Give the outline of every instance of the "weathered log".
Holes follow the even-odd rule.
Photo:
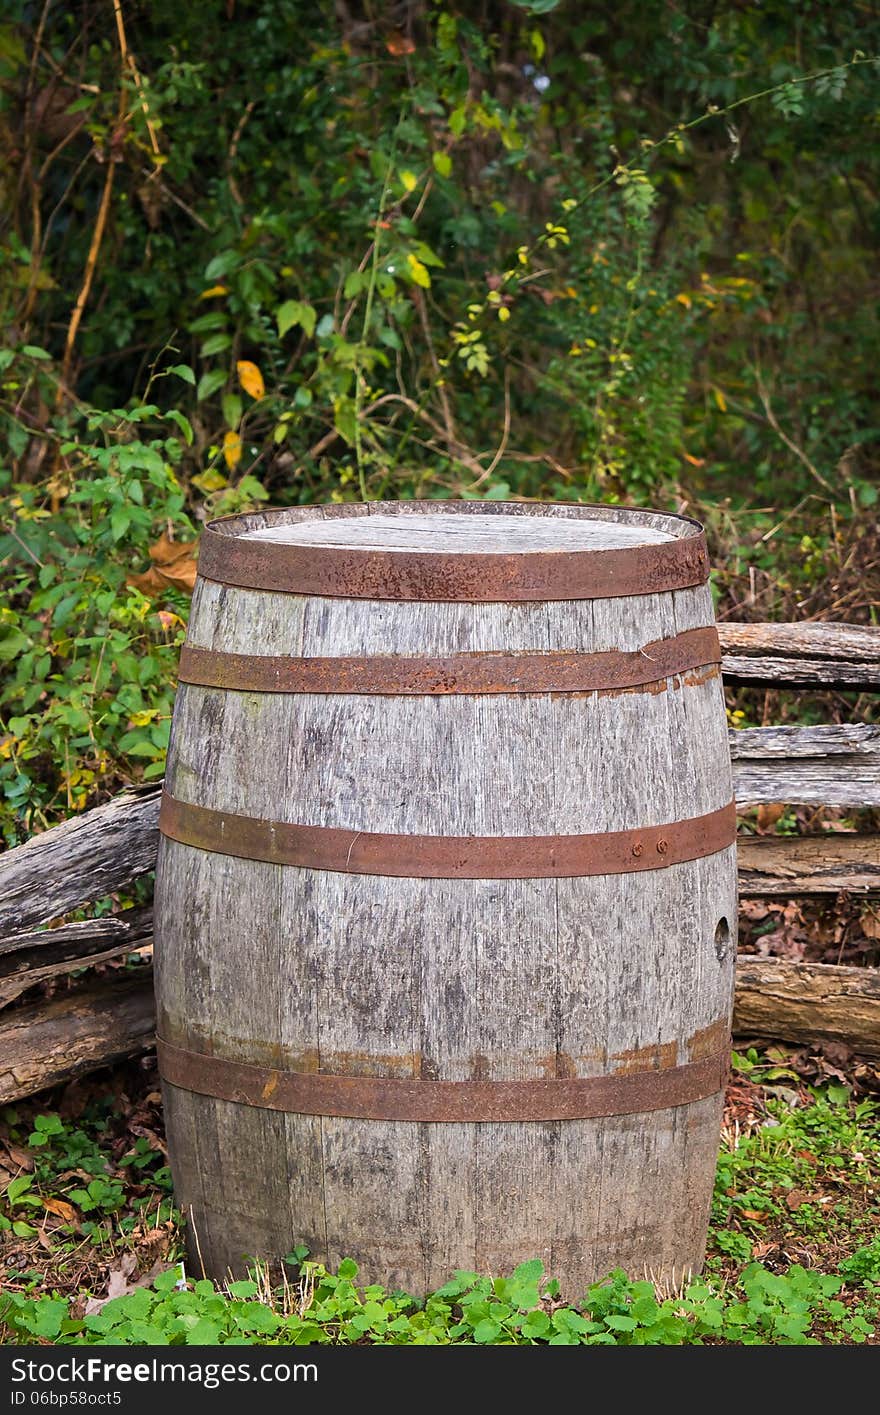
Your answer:
[[[160,784],[146,788],[122,793],[106,804],[60,824],[0,856],[0,936],[29,929],[52,919],[62,918],[72,910],[107,895],[154,868],[158,841],[157,829]]]
[[[880,689],[880,628],[835,623],[766,623],[754,624],[720,623],[718,629],[723,654],[722,669],[726,684],[783,688]]]
[[[100,982],[41,1003],[10,1009],[0,1016],[0,1103],[12,1102],[139,1053],[154,1045],[154,1003],[152,983],[147,967],[143,973]]]
[[[740,808],[766,803],[811,804],[835,807],[871,807],[880,805],[880,726],[858,725],[799,727],[772,727],[737,730],[730,733],[730,747],[737,804]]]
[[[133,977],[106,979],[49,1002],[10,1010],[0,1018],[0,1103],[11,1103],[83,1074],[146,1051],[154,1045],[154,1004],[152,980],[146,967]],[[861,1056],[880,1056],[880,969],[796,963],[740,955],[737,959],[734,1028],[736,1037],[801,1044],[841,1041]]]
[[[880,1057],[880,969],[789,962],[775,959],[759,959],[743,955],[738,958],[734,1018],[734,1033],[752,1038],[796,1043],[841,1042],[860,1055]]]
[[[0,1009],[37,983],[112,959],[152,944],[152,909],[129,910],[121,915],[74,923],[51,929],[10,936],[0,947]]]
[[[851,893],[868,895],[880,892],[880,835],[837,832],[825,832],[819,835],[803,836],[737,836],[739,894],[743,897],[789,898],[802,895]]]

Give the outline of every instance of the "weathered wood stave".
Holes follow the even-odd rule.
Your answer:
[[[163,840],[157,908],[159,1034],[170,1046],[275,1070],[461,1082],[586,1078],[687,1065],[724,1049],[732,1004],[736,890],[734,846],[652,871],[535,879],[414,879],[301,868],[240,859]],[[280,1257],[299,1241],[331,1263],[353,1255],[367,1277],[423,1292],[460,1267],[499,1272],[537,1255],[572,1293],[613,1266],[678,1272],[701,1264],[720,1115],[720,1090],[684,1106],[591,1119],[432,1122],[285,1113],[208,1096],[165,1082],[168,1125],[179,1200],[192,1211],[194,1240],[209,1271],[241,1270],[243,1254]],[[718,811],[731,800],[726,728],[717,663],[672,678],[609,692],[395,697],[228,691],[187,683],[179,687],[168,782],[173,798],[219,812],[357,832],[494,837],[639,830]],[[706,585],[653,594],[537,603],[372,601],[233,588],[199,580],[187,643],[232,654],[319,657],[517,652],[631,653],[714,622]]]

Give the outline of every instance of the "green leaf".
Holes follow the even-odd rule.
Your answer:
[[[502,1329],[500,1325],[492,1319],[487,1317],[480,1321],[474,1329],[473,1335],[475,1342],[482,1344],[489,1344],[495,1342],[501,1334]]]
[[[217,353],[222,352],[231,346],[232,342],[231,335],[224,333],[215,333],[205,340],[201,346],[200,352],[203,357],[209,357]]]
[[[110,514],[110,528],[114,540],[119,541],[126,533],[131,523],[131,513],[127,506],[116,506]],[[55,617],[57,622],[58,610]]]
[[[7,662],[17,657],[29,644],[29,640],[26,635],[16,628],[0,629],[0,661]]]
[[[605,1322],[606,1326],[613,1330],[617,1330],[627,1332],[635,1330],[639,1323],[633,1317],[616,1314],[612,1314],[605,1317]]]
[[[38,346],[27,344],[22,347],[22,353],[32,358],[39,360],[51,360],[51,355],[46,350]]]
[[[283,337],[293,326],[300,326],[308,337],[312,337],[315,333],[316,321],[316,311],[309,303],[289,299],[278,308],[276,315],[279,337]]]
[[[341,1261],[337,1269],[338,1277],[348,1280],[353,1280],[357,1275],[359,1270],[356,1262],[352,1259],[346,1258]]]
[[[161,749],[157,749],[155,745],[148,740],[140,740],[125,748],[119,748],[125,751],[126,755],[136,757],[147,757],[155,759]]]
[[[205,401],[209,398],[221,387],[225,384],[228,376],[226,370],[214,369],[205,373],[200,380],[197,389],[197,395],[198,401]]]
[[[167,412],[166,417],[176,424],[182,433],[185,441],[188,446],[193,445],[194,435],[193,430],[189,421],[183,413],[176,409],[172,409]]]
[[[182,379],[189,384],[195,386],[196,382],[195,374],[190,366],[182,364],[177,364],[167,368],[167,373],[174,374]]]
[[[513,1279],[519,1282],[532,1284],[537,1283],[543,1274],[544,1268],[541,1259],[535,1258],[519,1264],[513,1272]]]
[[[450,177],[452,170],[452,161],[448,154],[441,152],[434,152],[432,159],[435,170],[441,177],[446,178]]]
[[[224,393],[221,402],[224,419],[230,429],[236,430],[242,415],[242,401],[239,395],[235,393]]]
[[[345,299],[352,299],[359,295],[364,288],[369,285],[370,276],[365,272],[356,270],[349,273],[344,282],[343,292]]]
[[[13,1204],[25,1193],[31,1188],[32,1180],[30,1176],[22,1175],[11,1180],[6,1189],[6,1196],[9,1203]]]
[[[63,628],[80,601],[80,592],[78,591],[66,596],[57,603],[53,612],[52,620],[54,628]],[[129,514],[125,508],[117,508],[111,515],[111,529],[113,522],[113,517],[122,512],[127,518]],[[120,537],[114,536],[115,540]]]
[[[521,1329],[524,1334],[531,1337],[545,1337],[551,1328],[550,1317],[542,1310],[536,1310],[529,1313],[521,1325]]]
[[[215,282],[235,269],[240,265],[240,257],[237,251],[230,250],[220,253],[211,260],[204,270],[204,279],[210,283]]]
[[[35,1336],[50,1340],[60,1334],[62,1321],[67,1317],[68,1305],[66,1300],[43,1297],[35,1302],[36,1314],[31,1329]]]
[[[204,1317],[200,1317],[187,1333],[186,1344],[191,1345],[218,1345],[222,1327]]]

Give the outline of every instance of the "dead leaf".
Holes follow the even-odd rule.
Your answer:
[[[197,544],[193,542],[175,542],[165,532],[150,549],[149,554],[153,564],[146,573],[130,575],[126,582],[147,595],[159,594],[171,587],[191,592],[194,588],[197,570]]]
[[[416,45],[411,39],[400,33],[388,35],[385,42],[387,51],[394,57],[399,57],[411,54],[416,51]]]
[[[244,391],[255,399],[260,399],[264,396],[265,388],[263,377],[259,368],[255,363],[247,360],[239,360],[236,365],[239,380]]]
[[[105,1304],[115,1298],[128,1295],[141,1287],[149,1286],[158,1275],[168,1267],[167,1262],[161,1258],[156,1260],[148,1271],[141,1275],[133,1282],[128,1281],[137,1266],[137,1258],[135,1252],[128,1252],[122,1256],[119,1267],[110,1271],[108,1275],[107,1294],[101,1298],[89,1297],[85,1303],[84,1316],[93,1315],[100,1312]]]
[[[868,910],[862,917],[860,921],[862,931],[865,936],[874,940],[880,940],[880,914],[876,913],[872,910]]]
[[[779,1246],[774,1241],[756,1241],[752,1246],[751,1252],[753,1258],[757,1261],[762,1261]]]
[[[807,1201],[808,1197],[803,1191],[795,1188],[787,1192],[785,1196],[785,1203],[787,1208],[791,1211],[795,1211],[801,1207],[803,1203]]]
[[[766,803],[759,806],[757,810],[757,828],[759,833],[766,833],[770,832],[786,811],[785,803]]]
[[[58,1198],[51,1197],[43,1199],[43,1207],[49,1212],[61,1218],[67,1223],[74,1223],[78,1220],[76,1211],[72,1205]]]
[[[762,1221],[767,1217],[767,1211],[760,1211],[749,1209],[740,1209],[740,1216],[746,1219],[757,1222]]]
[[[111,1269],[108,1274],[108,1282],[106,1295],[102,1298],[89,1298],[86,1304],[86,1315],[92,1315],[98,1313],[107,1302],[117,1297],[123,1296],[134,1289],[135,1284],[130,1284],[128,1280],[137,1265],[136,1255],[131,1251],[122,1255],[118,1268]]]
[[[12,1163],[19,1171],[32,1172],[34,1168],[34,1159],[30,1152],[18,1146],[11,1141],[5,1140],[2,1145]]]

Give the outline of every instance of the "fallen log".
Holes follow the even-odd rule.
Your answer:
[[[10,1009],[0,1018],[0,1104],[17,1100],[145,1051],[154,1045],[154,1001],[150,970],[144,967],[143,974],[106,980],[37,1004]]]
[[[801,963],[739,955],[737,962],[734,1032],[750,1038],[800,1043],[841,1042],[862,1056],[880,1057],[880,969]]]
[[[150,1049],[154,1044],[154,1010],[151,972],[146,966],[134,976],[108,979],[41,1004],[10,1009],[0,1019],[0,1104],[7,1104]],[[800,1044],[842,1041],[857,1054],[880,1057],[880,969],[804,964],[740,955],[737,962],[734,1032],[738,1036]]]
[[[795,896],[852,893],[865,896],[880,893],[880,835],[825,831],[820,835],[802,836],[748,836],[741,834],[737,837],[738,881],[740,896],[748,898],[762,897],[787,899]]]
[[[722,649],[722,673],[728,686],[756,686],[782,688],[880,689],[880,628],[836,623],[769,623],[747,624],[722,622],[717,626]]]
[[[7,852],[0,860],[0,936],[25,930],[65,915],[84,904],[100,899],[154,868],[158,845],[158,814],[161,783],[150,787],[122,793],[107,803],[57,825]]]
[[[152,908],[126,910],[122,914],[67,924],[56,928],[13,935],[0,943],[0,1009],[36,984],[152,946]]]
[[[842,807],[872,807],[880,805],[880,726],[857,724],[838,726],[800,727],[775,727],[735,730],[729,736],[736,803],[741,808],[775,802]]]

